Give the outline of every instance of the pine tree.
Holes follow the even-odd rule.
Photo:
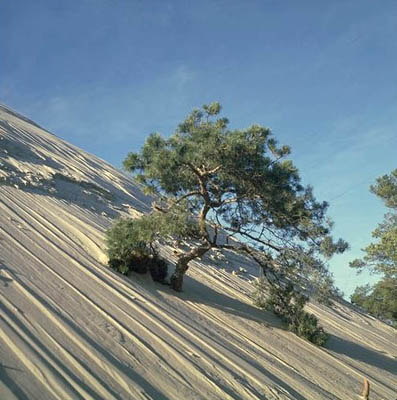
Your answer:
[[[179,125],[174,134],[166,139],[156,132],[150,135],[139,153],[129,153],[123,165],[145,189],[156,198],[151,215],[144,217],[152,220],[153,236],[175,235],[197,241],[196,245],[189,251],[179,256],[171,282],[172,287],[179,292],[182,288],[183,278],[191,261],[202,256],[212,249],[232,249],[246,254],[259,264],[268,282],[275,284],[284,276],[309,278],[312,272],[326,271],[326,259],[335,253],[344,251],[348,245],[342,240],[333,241],[330,235],[331,223],[326,216],[327,202],[316,202],[311,187],[304,187],[300,182],[298,171],[291,161],[285,158],[290,154],[289,146],[279,146],[268,128],[256,125],[243,130],[228,130],[228,119],[219,117],[221,107],[219,103],[212,103],[194,111]]]
[[[350,266],[357,269],[360,272],[365,269],[371,272],[382,276],[381,280],[373,286],[367,285],[357,287],[351,298],[352,303],[359,305],[371,314],[377,317],[391,320],[393,324],[397,327],[397,169],[388,174],[378,178],[376,184],[370,187],[371,191],[385,202],[386,207],[391,211],[385,215],[384,219],[373,232],[372,235],[376,242],[372,243],[363,250],[366,253],[362,259],[357,259],[351,262]]]

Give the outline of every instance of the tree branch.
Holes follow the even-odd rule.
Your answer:
[[[220,165],[216,167],[211,170],[208,170],[204,172],[204,175],[211,175],[219,171],[221,167],[221,165]]]
[[[192,191],[182,196],[176,200],[175,199],[174,204],[178,204],[185,199],[192,196],[202,196],[201,192],[197,191]]]
[[[274,245],[271,243],[258,238],[240,229],[235,229],[231,227],[224,227],[222,228],[226,230],[238,234],[240,234],[254,241],[269,247],[276,251],[280,252],[283,249],[279,247]]]

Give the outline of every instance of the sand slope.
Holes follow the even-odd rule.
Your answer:
[[[284,330],[277,318],[252,306],[250,281],[258,271],[244,259],[232,253],[209,256],[189,270],[184,293],[176,295],[166,286],[153,283],[148,276],[122,277],[106,268],[103,232],[118,215],[137,215],[148,210],[149,201],[126,176],[105,162],[67,143],[2,105],[0,111],[0,399],[110,399],[302,399],[356,399],[365,375],[372,384],[372,399],[397,399],[397,332],[379,321],[356,310],[346,302],[337,303],[332,309],[315,303],[309,306],[332,336],[326,348],[318,348]],[[164,246],[163,252],[172,262],[174,249]],[[248,272],[240,276],[231,273],[244,266]]]

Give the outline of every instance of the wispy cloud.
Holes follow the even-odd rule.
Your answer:
[[[194,71],[184,64],[180,65],[180,67],[179,65],[171,76],[171,82],[175,82],[178,92],[182,92],[187,89],[188,84],[192,82],[195,76],[195,75]]]

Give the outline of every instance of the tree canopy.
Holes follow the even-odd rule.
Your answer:
[[[124,166],[144,188],[146,192],[154,195],[153,212],[147,217],[152,223],[151,239],[175,235],[194,240],[196,244],[189,252],[179,255],[175,271],[171,278],[171,286],[178,291],[182,289],[183,277],[191,261],[214,248],[229,249],[245,253],[259,264],[268,282],[273,283],[286,276],[294,279],[316,277],[329,278],[325,261],[334,254],[345,250],[348,246],[343,240],[333,241],[330,234],[332,224],[326,215],[328,203],[316,201],[311,186],[302,186],[297,169],[288,158],[290,147],[279,145],[268,128],[257,125],[241,130],[229,130],[227,118],[219,118],[221,107],[219,103],[213,103],[193,111],[168,139],[157,133],[150,134],[139,153],[129,153],[124,162]],[[135,229],[140,230],[138,221]]]
[[[397,328],[397,278],[384,278],[372,286],[368,284],[363,286],[358,286],[351,297],[351,303],[358,305],[375,317],[385,320],[389,320],[392,322],[393,326]]]
[[[360,272],[363,270],[368,270],[373,273],[381,275],[382,279],[378,283],[373,286],[368,285],[357,287],[354,293],[351,297],[352,302],[362,307],[370,313],[375,316],[392,320],[397,327],[397,169],[388,174],[378,178],[376,184],[369,187],[372,192],[383,200],[386,206],[390,211],[385,215],[384,219],[372,233],[372,236],[376,241],[362,250],[365,252],[364,258],[355,260],[350,263],[351,268],[355,268]]]

